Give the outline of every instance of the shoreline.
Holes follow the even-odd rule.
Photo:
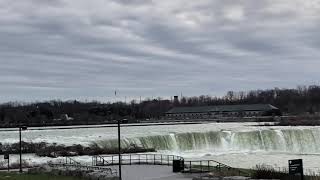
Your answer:
[[[101,128],[111,128],[118,127],[117,124],[103,124],[99,125],[75,125],[57,126],[53,126],[33,127],[29,127],[28,130],[59,130],[78,129],[82,129]],[[216,123],[213,121],[200,121],[198,122],[170,122],[150,123],[139,123],[125,124],[121,124],[121,127],[130,127],[149,126],[161,126],[172,125],[195,124],[199,124]],[[18,131],[18,128],[14,128],[10,127],[11,128],[0,128],[0,132],[11,131]]]
[[[274,117],[268,116],[260,116],[258,117],[227,117],[216,119],[170,119],[154,120],[131,122],[130,123],[126,122],[121,123],[121,127],[126,127],[147,126],[153,126],[172,125],[195,124],[221,123],[250,123],[274,122],[278,122],[276,121],[275,121]],[[72,125],[67,123],[62,125],[55,125],[49,124],[45,126],[38,125],[34,125],[28,126],[28,130],[36,130],[65,129],[70,129],[93,128],[99,128],[118,127],[117,122],[112,123],[90,124],[76,124]],[[16,123],[16,125],[0,127],[0,132],[3,131],[17,131],[18,126]]]

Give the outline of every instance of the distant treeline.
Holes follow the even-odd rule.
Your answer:
[[[194,97],[181,97],[178,102],[168,100],[164,100],[160,98],[156,99],[149,99],[138,103],[134,101],[127,103],[120,102],[114,103],[88,102],[51,100],[53,101],[30,103],[21,103],[13,102],[0,105],[0,126],[14,126],[20,123],[36,126],[49,125],[62,125],[85,124],[96,124],[112,122],[116,119],[126,119],[129,121],[134,121],[144,119],[160,119],[166,111],[175,106],[193,106],[216,105],[245,104],[271,104],[279,108],[285,114],[297,115],[300,114],[312,114],[320,112],[320,86],[312,85],[314,86],[299,86],[294,89],[281,89],[277,88],[264,90],[255,90],[244,92],[237,92],[231,91],[227,92],[225,96],[221,97],[204,96]],[[65,118],[66,115],[72,119]]]

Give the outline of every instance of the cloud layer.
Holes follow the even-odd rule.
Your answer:
[[[320,9],[320,0],[236,0],[199,0],[195,1],[175,0],[96,0],[92,1],[82,0],[34,0],[22,1],[0,0],[0,102],[18,100],[31,101],[49,99],[93,99],[105,101],[114,99],[114,89],[118,90],[121,97],[132,97],[170,96],[182,93],[186,95],[198,95],[202,94],[221,95],[228,90],[241,90],[278,87],[293,87],[300,84],[312,84],[319,83],[320,71],[320,35],[319,31]]]

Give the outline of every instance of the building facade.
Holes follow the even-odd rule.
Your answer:
[[[213,106],[209,106],[187,107],[175,107],[170,110],[166,113],[166,118],[169,119],[211,119],[229,117],[250,117],[273,116],[281,116],[281,111],[277,108],[276,107],[269,104],[251,104],[249,105],[231,105]]]

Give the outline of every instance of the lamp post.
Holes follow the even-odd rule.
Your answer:
[[[22,173],[22,142],[21,131],[26,130],[27,130],[27,127],[25,126],[19,126],[19,140],[20,154],[20,164],[19,165],[20,169],[20,173]]]
[[[120,137],[121,139],[120,135],[121,137],[120,126],[121,121],[122,120],[118,119],[118,148],[119,162],[119,179],[122,180],[121,164],[121,158],[122,160],[121,155],[121,141]]]

